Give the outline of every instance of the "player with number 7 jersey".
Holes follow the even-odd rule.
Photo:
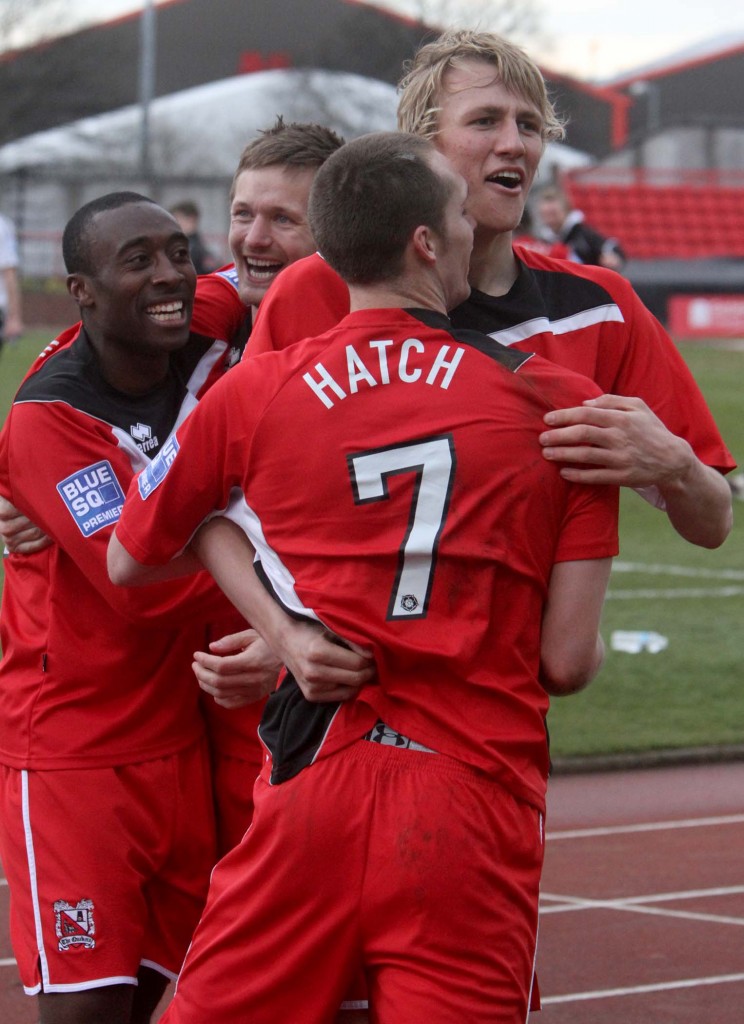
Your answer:
[[[541,455],[539,437],[545,412],[596,395],[594,384],[530,354],[510,352],[479,333],[453,330],[445,312],[465,296],[474,224],[467,210],[465,181],[428,142],[402,133],[381,133],[350,142],[327,160],[315,179],[308,212],[320,247],[349,284],[352,312],[326,334],[243,362],[213,388],[178,434],[167,465],[156,462],[132,484],[108,552],[109,573],[121,585],[183,572],[198,557],[301,681],[277,603],[257,594],[249,559],[254,556],[276,600],[312,633],[318,626],[373,655],[378,678],[345,704],[311,704],[288,672],[268,703],[259,731],[268,752],[255,790],[252,828],[213,871],[209,898],[165,1019],[171,1024],[296,1021],[311,1024],[329,1021],[358,971],[365,973],[375,1020],[520,1024],[526,1017],[532,991],[548,755],[544,720],[550,693],[568,693],[589,683],[602,661],[599,615],[617,539],[617,489],[571,484]]]
[[[348,706],[307,704],[289,680],[271,699],[260,733],[272,750],[272,779],[279,782],[362,735],[380,718],[398,732],[497,777],[521,798],[543,810],[548,764],[544,719],[549,699],[539,680],[538,650],[541,613],[553,562],[612,556],[617,550],[616,489],[570,486],[542,459],[538,438],[544,412],[597,395],[595,385],[536,356],[504,350],[476,332],[453,331],[445,315],[427,311],[362,310],[351,314],[326,335],[241,363],[202,401],[177,436],[178,452],[167,467],[155,464],[131,487],[116,534],[133,557],[157,565],[181,552],[200,523],[220,509],[244,529],[257,551],[261,570],[280,602],[294,614],[319,620],[333,632],[375,651],[380,685],[366,686]]]

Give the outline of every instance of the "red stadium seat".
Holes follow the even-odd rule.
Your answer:
[[[616,237],[632,258],[702,258],[714,256],[744,257],[744,188],[718,187],[707,183],[654,186],[639,183],[604,185],[573,180],[567,188],[574,206],[584,211],[587,221],[605,235]]]

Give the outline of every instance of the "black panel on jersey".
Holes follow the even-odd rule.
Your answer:
[[[341,702],[317,703],[308,701],[304,696],[291,672],[287,669],[287,674],[277,690],[270,694],[264,709],[258,731],[261,739],[272,755],[271,784],[279,784],[292,778],[312,762]],[[254,565],[256,576],[271,596],[291,618],[301,621],[313,621],[289,608],[281,601],[264,569],[260,558],[256,558]],[[346,647],[339,637],[337,642]]]
[[[490,334],[543,317],[552,322],[560,321],[588,310],[615,304],[615,299],[603,286],[594,281],[570,272],[562,272],[558,269],[544,270],[532,268],[519,261],[519,274],[514,284],[506,295],[495,297],[474,289],[467,300],[450,313],[450,318],[455,328],[467,328]]]
[[[259,737],[272,754],[271,784],[280,784],[294,777],[304,768],[311,764],[321,745],[331,722],[341,703],[311,703],[305,698],[293,676],[289,672],[277,690],[270,695],[266,703],[259,728]]]
[[[24,382],[15,397],[14,404],[28,402],[62,402],[92,417],[128,433],[139,424],[146,424],[153,437],[147,447],[147,455],[152,458],[175,427],[187,390],[187,383],[202,357],[213,344],[213,340],[193,333],[183,349],[171,354],[171,371],[163,382],[141,395],[125,394],[112,387],[102,376],[95,353],[85,332],[83,328],[71,344],[48,358],[41,368]]]
[[[446,315],[430,310],[409,308],[404,311],[419,320],[427,326],[445,331],[457,342],[477,349],[502,365],[508,370],[515,372],[531,357],[531,353],[526,353],[503,346],[490,337],[480,329],[471,329],[467,326],[461,327],[454,327]]]
[[[247,342],[251,334],[252,328],[252,313],[249,311],[240,326],[240,327],[231,340],[231,346],[239,350],[241,354],[244,350]]]

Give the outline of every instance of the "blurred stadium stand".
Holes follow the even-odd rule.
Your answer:
[[[167,0],[157,5],[155,105],[181,96],[191,106],[166,128],[159,125],[152,147],[150,173],[145,177],[125,151],[126,139],[137,153],[136,127],[122,128],[103,154],[95,153],[93,120],[106,112],[115,117],[136,109],[141,15],[137,12],[0,58],[0,209],[14,219],[21,239],[24,277],[42,278],[61,274],[58,246],[59,230],[73,210],[92,195],[123,186],[145,191],[167,204],[188,193],[200,201],[204,228],[224,252],[226,190],[231,174],[215,162],[219,153],[232,169],[237,156],[224,141],[214,141],[195,117],[197,91],[213,93],[209,124],[222,123],[229,113],[242,119],[225,125],[226,137],[241,148],[254,129],[249,118],[256,105],[216,91],[219,85],[288,74],[312,76],[316,69],[349,76],[392,90],[404,61],[433,29],[358,0],[282,0],[281,5],[242,0]],[[740,98],[744,75],[744,38],[718,39],[606,83],[589,83],[543,68],[551,95],[567,123],[567,146],[589,165],[571,171],[549,151],[543,159],[540,181],[560,180],[590,223],[621,241],[630,258],[624,271],[655,314],[666,323],[671,296],[694,293],[744,295],[744,109]],[[291,92],[303,105],[291,111],[289,102],[274,103],[258,125],[268,124],[279,110],[296,119],[329,122],[349,136],[371,130],[372,117],[356,98],[353,105],[361,127],[331,118],[329,90],[307,78]],[[46,135],[67,125],[78,125],[73,147],[43,153]],[[178,161],[189,153],[199,166],[179,168]]]
[[[645,260],[662,259],[705,259],[725,257],[744,257],[744,172],[635,170],[628,173],[624,183],[618,182],[615,170],[612,184],[601,183],[601,172],[596,169],[586,174],[576,170],[567,176],[564,183],[573,205],[583,210],[587,220],[604,234],[618,239],[630,258]]]

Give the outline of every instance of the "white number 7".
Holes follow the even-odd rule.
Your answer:
[[[415,473],[415,477],[406,533],[399,551],[398,569],[387,612],[387,619],[421,618],[426,615],[436,561],[438,544],[447,514],[456,463],[454,444],[451,434],[359,453],[348,457],[349,470],[356,504],[362,504],[389,499],[388,478],[395,474]]]

